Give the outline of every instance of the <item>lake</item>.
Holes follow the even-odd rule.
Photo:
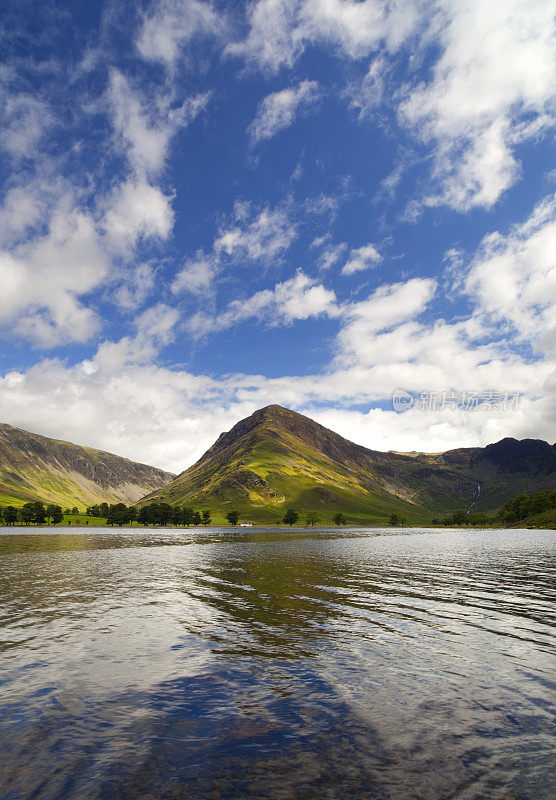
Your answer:
[[[207,800],[211,798],[433,800],[552,800],[556,797],[555,728],[555,615],[556,532],[523,530],[234,530],[0,529],[0,637],[2,650],[0,716],[1,800],[119,798]]]

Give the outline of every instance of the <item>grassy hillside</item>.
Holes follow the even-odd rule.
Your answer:
[[[350,523],[384,524],[392,512],[402,512],[409,523],[429,523],[433,515],[468,507],[479,482],[483,485],[481,496],[474,506],[475,511],[491,510],[535,481],[544,486],[556,477],[556,472],[542,472],[547,453],[553,457],[551,446],[540,442],[548,450],[532,456],[525,466],[515,460],[506,471],[499,457],[506,446],[493,445],[494,450],[485,457],[486,448],[469,448],[436,455],[388,453],[373,451],[348,441],[306,417],[279,406],[270,406],[256,412],[222,435],[198,462],[165,486],[140,501],[158,500],[172,504],[206,508],[223,515],[233,509],[254,522],[277,522],[288,507],[294,507],[302,515],[309,510],[317,512],[322,522],[328,523],[337,511],[345,512]]]
[[[88,505],[103,502],[113,503],[117,502],[134,503],[147,492],[157,488],[170,481],[174,476],[159,469],[134,462],[109,453],[41,436],[0,423],[0,505],[22,506],[26,502],[35,500],[83,509]]]
[[[514,528],[532,528],[549,529],[553,530],[556,529],[556,509],[550,509],[546,511],[523,519],[511,525]]]

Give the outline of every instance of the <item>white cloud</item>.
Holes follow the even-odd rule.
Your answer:
[[[143,23],[137,42],[137,47],[144,59],[165,63],[169,68],[176,62],[185,45],[202,36],[219,36],[223,31],[223,22],[211,4],[192,0],[162,0],[153,5],[150,11],[144,16]]]
[[[104,342],[99,345],[94,361],[89,364],[90,375],[101,369],[117,369],[126,365],[146,364],[154,358],[162,348],[173,340],[175,328],[179,319],[179,314],[177,310],[162,303],[159,303],[147,309],[135,319],[136,335],[132,337],[126,336],[116,342]]]
[[[321,374],[267,378],[261,375],[230,375],[217,379],[151,364],[158,350],[173,339],[179,324],[178,311],[160,303],[137,318],[137,335],[102,344],[93,358],[70,367],[54,360],[41,362],[23,373],[11,372],[0,382],[0,418],[20,426],[98,446],[171,469],[185,468],[211,443],[219,432],[262,405],[275,401],[306,412],[354,440],[378,449],[440,450],[455,446],[485,444],[508,435],[556,439],[556,384],[553,358],[532,359],[503,338],[505,323],[515,326],[523,337],[548,353],[553,322],[553,278],[546,255],[552,252],[554,203],[550,198],[539,205],[529,219],[506,235],[494,234],[484,240],[472,263],[466,288],[472,307],[470,315],[452,323],[431,317],[436,286],[433,280],[419,278],[379,288],[365,300],[339,305],[333,293],[301,272],[288,280],[229,305],[219,317],[201,317],[190,324],[203,323],[207,332],[256,318],[268,324],[286,324],[322,314],[339,319],[335,360]],[[386,400],[397,387],[416,392],[458,390],[520,391],[523,399],[517,411],[465,412],[448,409],[428,412],[414,410],[400,415],[379,408],[364,414],[352,407]],[[497,294],[498,278],[508,274],[513,290],[507,297]],[[492,272],[494,284],[487,283]]]
[[[231,301],[226,311],[212,318],[200,312],[189,321],[187,327],[192,334],[199,336],[219,330],[223,330],[253,318],[260,319],[270,326],[291,324],[292,322],[322,315],[335,316],[339,314],[335,293],[314,281],[300,270],[295,276],[283,282],[277,283],[273,289],[262,290],[245,299]]]
[[[0,418],[15,425],[99,447],[174,470],[185,468],[209,446],[220,432],[259,407],[275,401],[307,413],[351,439],[377,449],[436,451],[458,446],[484,444],[508,436],[556,439],[556,374],[549,341],[553,323],[553,276],[546,255],[553,252],[554,201],[550,198],[539,205],[528,220],[505,235],[493,234],[485,239],[473,260],[466,288],[473,310],[456,322],[430,321],[436,285],[431,279],[419,278],[379,288],[364,301],[338,305],[334,294],[302,273],[274,287],[232,304],[219,317],[202,319],[210,331],[249,319],[262,319],[268,324],[283,324],[321,314],[337,317],[339,324],[335,360],[320,374],[267,378],[261,375],[229,375],[218,379],[153,365],[153,355],[173,338],[180,322],[177,311],[160,303],[137,318],[137,335],[102,344],[93,358],[70,367],[55,360],[44,361],[23,372],[10,372],[0,382]],[[375,408],[365,414],[353,407],[387,400],[396,387],[415,392],[461,390],[521,392],[519,409],[467,412],[449,409],[425,412],[414,410],[402,414]],[[549,357],[532,359],[503,338],[505,324],[515,325],[523,339],[545,349]],[[512,291],[506,296],[498,292],[501,276],[508,276]]]
[[[53,125],[55,120],[47,104],[30,94],[9,92],[5,87],[0,93],[0,146],[3,151],[16,159],[35,158],[38,153],[38,146],[45,134]]]
[[[126,310],[134,310],[141,306],[153,288],[155,277],[155,270],[152,264],[148,263],[140,263],[131,270],[127,271],[124,281],[115,294],[115,300],[120,307]]]
[[[351,102],[351,107],[358,110],[361,117],[372,116],[373,112],[382,104],[385,99],[386,80],[391,68],[390,64],[384,55],[379,55],[372,60],[366,74],[361,81],[351,86],[348,92]]]
[[[279,132],[292,125],[299,111],[304,110],[314,105],[321,98],[321,89],[316,81],[304,80],[296,86],[278,91],[266,96],[259,105],[256,117],[247,129],[254,144],[271,138]]]
[[[17,181],[12,177],[11,184],[5,193],[0,209],[0,245],[10,250],[17,244],[23,243],[29,239],[48,223],[49,217],[64,196],[70,197],[72,193],[71,186],[60,176],[51,174],[49,163],[44,175],[40,172],[31,176],[24,172],[19,172]],[[43,166],[48,163],[45,158]]]
[[[462,3],[457,0],[446,0],[439,4],[441,15],[434,20],[435,24],[440,20],[439,35],[442,51],[434,67],[432,80],[415,88],[399,108],[402,121],[412,126],[417,136],[434,148],[434,176],[441,189],[424,200],[428,204],[444,203],[463,211],[476,206],[489,208],[517,178],[519,170],[513,151],[517,140],[537,136],[543,128],[554,123],[554,75],[556,71],[556,44],[553,0],[497,0],[487,3],[476,0]]]
[[[395,49],[413,33],[419,22],[417,12],[420,3],[412,1],[385,3],[374,0],[257,0],[249,10],[249,31],[245,40],[227,45],[227,53],[245,58],[248,62],[275,73],[283,66],[291,67],[309,44],[318,43],[331,46],[351,58],[363,58],[384,42],[388,49]]]
[[[494,0],[488,3],[477,0],[448,0],[392,2],[381,0],[259,0],[249,8],[249,32],[244,40],[228,45],[227,52],[244,58],[249,63],[271,72],[294,65],[306,48],[312,44],[330,48],[353,60],[373,56],[364,78],[353,83],[346,95],[362,117],[375,117],[384,102],[394,107],[401,125],[409,128],[415,137],[429,148],[432,158],[431,184],[419,202],[426,206],[447,205],[460,211],[491,207],[521,174],[515,147],[521,142],[543,136],[555,123],[554,78],[556,71],[556,27],[553,0]],[[412,51],[405,86],[387,92],[388,78],[410,45]],[[432,51],[434,59],[430,78],[415,86],[415,69]]]
[[[341,259],[345,252],[347,247],[347,243],[343,242],[336,245],[328,245],[322,250],[317,263],[320,269],[329,269]]]
[[[436,282],[430,279],[417,278],[406,282],[381,286],[366,300],[358,302],[346,307],[346,321],[337,338],[342,360],[370,362],[374,356],[377,335],[380,331],[398,328],[400,324],[419,315],[426,309],[436,290]]]
[[[214,244],[215,253],[219,256],[223,254],[236,259],[247,259],[253,261],[269,261],[275,258],[288,249],[297,235],[296,225],[292,222],[284,209],[271,209],[267,207],[258,213],[250,222],[247,218],[252,214],[249,205],[236,204],[236,218],[239,223],[232,227],[221,230],[219,235]]]
[[[237,201],[234,205],[233,220],[222,225],[209,253],[199,249],[194,257],[186,260],[182,269],[178,271],[171,286],[172,292],[176,294],[187,292],[195,294],[212,291],[212,286],[216,277],[224,272],[230,261],[236,264],[254,262],[270,263],[276,262],[289,247],[297,236],[297,225],[292,222],[286,209],[265,207],[261,210],[255,208],[249,203]],[[197,321],[200,326],[200,317],[205,317],[201,314]]]
[[[94,311],[83,307],[78,298],[102,284],[107,274],[108,264],[99,235],[92,217],[72,207],[69,197],[52,214],[47,232],[10,251],[0,252],[0,259],[3,282],[0,298],[0,319],[4,325],[14,325],[17,334],[47,348],[71,341],[85,341],[98,330],[99,323]]]
[[[354,441],[376,449],[438,451],[452,447],[484,445],[508,435],[556,439],[556,418],[542,400],[524,398],[518,411],[483,413],[413,411],[402,414],[376,408],[364,414],[351,406],[389,397],[394,387],[413,388],[404,364],[394,363],[388,373],[382,364],[364,368],[359,366],[318,375],[292,376],[270,379],[260,375],[233,375],[218,379],[136,361],[142,353],[124,347],[111,351],[101,348],[93,360],[69,366],[55,360],[44,361],[21,373],[12,372],[0,379],[0,418],[20,427],[104,449],[178,472],[190,465],[213,443],[219,433],[265,404],[277,402],[306,413]],[[545,380],[539,367],[517,363],[507,375],[502,362],[497,373],[488,374],[488,366],[480,377],[481,385],[490,388],[500,386],[533,390]],[[452,372],[448,368],[436,378],[441,391],[450,385]],[[477,389],[474,372],[466,372],[464,386]],[[429,383],[426,374],[420,379],[425,388],[437,388]],[[431,351],[428,358],[434,362],[435,352]]]
[[[216,273],[218,266],[215,259],[209,256],[200,249],[193,259],[187,259],[183,267],[177,274],[171,286],[172,292],[176,294],[187,292],[195,294],[201,294],[209,292],[213,278]]]
[[[104,201],[106,206],[103,222],[104,229],[111,248],[118,252],[130,252],[139,239],[153,237],[164,239],[170,234],[174,221],[174,215],[171,205],[171,197],[164,195],[160,188],[152,185],[145,179],[130,177],[127,181],[118,186],[111,195]]]
[[[479,310],[496,324],[505,323],[520,340],[530,342],[538,351],[556,354],[556,197],[552,196],[540,202],[529,219],[520,225],[514,227],[508,235],[493,233],[484,238],[467,274],[465,282],[466,291],[475,299]]]
[[[372,243],[370,243],[359,248],[351,250],[348,260],[342,270],[342,274],[349,275],[356,272],[373,268],[384,259]]]
[[[113,126],[119,136],[133,168],[140,173],[155,174],[163,168],[172,139],[180,128],[185,128],[206,107],[210,94],[204,93],[188,98],[180,105],[175,105],[172,101],[172,92],[168,90],[159,91],[150,99],[143,97],[139,91],[132,88],[127,78],[118,69],[112,69],[110,76],[108,95]]]

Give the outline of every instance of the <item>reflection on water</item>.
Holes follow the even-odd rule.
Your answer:
[[[84,798],[270,798],[324,798],[548,800],[556,795],[554,775],[554,591],[556,531],[248,531],[157,531],[52,533],[44,530],[0,534],[0,645],[2,652],[0,715],[0,797],[6,800]]]

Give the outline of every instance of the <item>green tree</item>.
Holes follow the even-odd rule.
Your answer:
[[[347,519],[345,515],[343,513],[339,512],[333,517],[333,521],[338,527],[347,523]]]
[[[46,516],[51,520],[52,524],[57,525],[63,521],[63,516],[61,508],[59,505],[49,504],[46,510]]]
[[[27,503],[21,508],[20,512],[21,520],[25,525],[29,525],[33,520],[33,503]]]
[[[238,524],[240,517],[239,513],[234,510],[227,513],[226,517],[227,521],[233,526],[235,526]]]
[[[4,520],[6,525],[10,526],[14,525],[18,518],[18,513],[14,506],[10,506],[5,507],[4,514]]]
[[[160,503],[158,507],[158,519],[160,525],[167,526],[172,517],[173,509],[171,505],[167,503]]]
[[[179,526],[183,524],[183,509],[179,506],[175,506],[172,511],[171,521],[174,526]]]
[[[38,525],[44,525],[46,520],[46,511],[43,503],[39,501],[36,501],[31,504],[33,509],[33,515],[32,522]]]
[[[290,508],[286,512],[283,518],[283,522],[292,526],[298,522],[299,516],[298,512],[294,509]]]
[[[122,503],[117,503],[119,504],[110,505],[108,514],[106,520],[107,524],[111,526],[115,524],[120,527],[129,522],[129,511],[126,505]]]
[[[390,515],[389,520],[389,524],[392,526],[402,526],[406,524],[406,519],[402,512],[395,512]]]
[[[452,517],[452,524],[459,526],[461,526],[468,523],[467,514],[461,510],[454,513]]]
[[[150,505],[145,505],[140,508],[138,518],[139,524],[148,526],[152,522]]]
[[[78,515],[79,513],[79,511],[77,507],[73,507],[71,511],[72,515]]]
[[[194,513],[193,519],[193,523],[196,527],[202,523],[202,518],[200,512],[196,511]]]
[[[311,511],[307,513],[306,520],[306,525],[309,526],[313,526],[319,522],[320,522],[320,520],[316,512],[315,511]]]
[[[211,524],[211,512],[207,510],[204,510],[202,514],[202,523],[205,527]]]

